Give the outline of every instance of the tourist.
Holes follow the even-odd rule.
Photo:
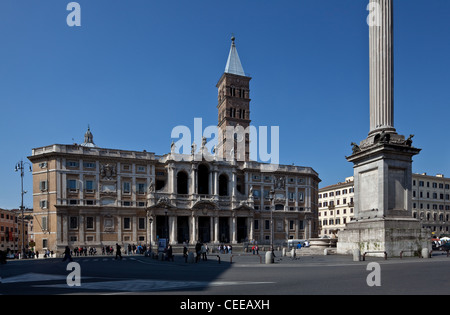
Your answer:
[[[115,259],[117,259],[118,255],[122,261],[121,248],[121,247],[117,242],[116,244],[116,252]]]
[[[62,261],[64,262],[65,260],[69,259],[69,261],[73,261],[72,257],[71,256],[71,252],[69,246],[66,246],[65,249],[64,253],[64,257]]]

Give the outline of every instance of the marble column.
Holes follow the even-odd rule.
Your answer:
[[[370,79],[370,130],[369,134],[382,131],[391,132],[395,132],[394,125],[393,90],[394,76],[393,61],[393,0],[371,0],[373,10],[371,14],[375,15],[375,22],[369,26]]]

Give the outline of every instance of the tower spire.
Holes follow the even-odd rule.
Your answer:
[[[235,38],[234,33],[231,38],[232,43],[231,46],[227,62],[225,69],[225,73],[229,73],[238,75],[242,76],[246,76],[240,60],[236,47],[235,42]]]

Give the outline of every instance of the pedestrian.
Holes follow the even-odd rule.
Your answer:
[[[200,259],[201,251],[201,245],[197,240],[196,246],[195,244],[196,257],[196,261],[197,263]]]
[[[184,257],[186,264],[187,262],[188,254],[188,250],[186,245],[184,242],[183,253],[183,257]]]
[[[121,247],[117,242],[116,244],[116,252],[115,259],[117,259],[118,255],[122,261],[121,248]]]
[[[64,255],[63,262],[68,259],[72,262],[73,260],[71,256],[71,252],[69,246],[66,246],[65,248]]]
[[[174,258],[172,249],[171,245],[168,245],[167,252],[167,257],[168,261],[174,261]]]
[[[206,252],[207,253],[206,249],[205,244],[202,244],[201,249],[202,260],[205,261],[207,261],[207,256]]]

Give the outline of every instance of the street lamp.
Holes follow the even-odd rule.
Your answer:
[[[26,192],[23,188],[23,181],[25,165],[29,165],[29,170],[31,173],[32,169],[31,165],[27,162],[23,162],[23,160],[22,160],[15,165],[15,172],[20,171],[21,181],[21,204],[20,208],[22,215],[22,251],[23,259],[25,256],[25,233],[24,214],[24,210],[23,197]]]
[[[270,228],[271,232],[271,247],[272,255],[274,250],[273,243],[273,206],[274,196],[274,192],[272,189],[269,193],[270,206],[271,214]]]
[[[166,240],[166,247],[168,247],[169,243],[169,227],[167,213],[168,215],[168,206],[166,206],[165,209],[165,226],[166,234],[165,232]]]

